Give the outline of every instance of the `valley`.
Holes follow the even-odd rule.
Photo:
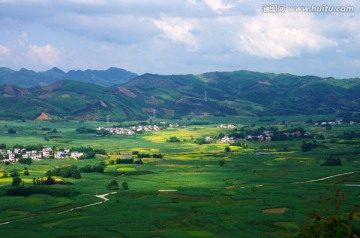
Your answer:
[[[11,150],[15,147],[35,145],[56,150],[88,148],[98,151],[93,158],[74,159],[69,156],[61,159],[43,158],[28,164],[6,162],[6,155],[0,165],[0,211],[0,222],[2,234],[9,237],[22,237],[26,234],[35,237],[53,236],[62,237],[294,237],[304,225],[309,224],[313,208],[326,215],[326,210],[316,203],[323,197],[334,196],[334,185],[344,193],[345,200],[341,201],[341,214],[356,214],[350,224],[356,233],[360,223],[359,202],[360,190],[354,185],[359,185],[360,171],[359,125],[353,121],[336,121],[336,115],[309,115],[305,116],[281,116],[272,118],[239,116],[215,117],[185,117],[175,120],[154,118],[150,121],[129,121],[121,123],[71,120],[67,121],[0,121],[0,144]],[[99,132],[98,128],[148,128],[158,126],[159,130],[143,131],[129,135]],[[55,175],[57,171],[79,171],[80,176]],[[12,187],[14,170],[22,182]],[[26,196],[10,194],[16,192],[28,192]],[[178,127],[163,126],[164,122]],[[332,210],[332,202],[326,201]],[[12,128],[16,133],[7,133]],[[272,139],[261,138],[266,135]],[[222,140],[225,136],[231,140]]]

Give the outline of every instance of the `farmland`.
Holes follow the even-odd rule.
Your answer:
[[[0,143],[10,148],[18,144],[28,145],[41,144],[45,147],[67,148],[88,147],[106,150],[106,155],[98,155],[93,159],[82,160],[66,159],[46,159],[35,161],[30,165],[16,163],[0,164],[0,175],[17,169],[26,189],[33,186],[33,178],[45,177],[48,170],[74,165],[79,168],[105,163],[104,173],[81,173],[81,179],[56,177],[56,179],[69,183],[36,186],[64,191],[72,191],[77,194],[70,196],[56,196],[44,193],[34,193],[28,196],[6,196],[5,189],[11,187],[12,178],[0,178],[0,227],[2,236],[11,237],[128,237],[293,237],[308,220],[313,206],[321,210],[317,202],[321,194],[333,195],[333,183],[345,193],[346,199],[342,206],[343,213],[351,211],[360,212],[360,137],[344,138],[345,133],[360,132],[360,125],[345,123],[331,127],[317,126],[312,123],[305,123],[309,117],[301,116],[275,118],[271,120],[237,117],[184,119],[176,121],[185,127],[174,128],[128,136],[124,135],[96,136],[92,134],[78,134],[75,129],[82,127],[93,128],[103,126],[104,122],[0,121]],[[219,134],[230,135],[235,130],[216,127],[227,123],[235,124],[239,130],[255,131],[259,128],[276,128],[281,131],[300,127],[311,133],[312,138],[292,138],[268,141],[247,140],[237,144],[221,143],[217,141]],[[106,196],[107,201],[96,196],[109,193],[107,186],[114,179],[120,184],[127,182],[129,189],[116,190]],[[320,135],[315,147],[303,153],[302,148],[303,143],[315,143],[313,137]],[[150,154],[137,163],[117,163],[117,160],[138,160],[136,154]],[[323,166],[329,158],[341,160],[341,166]],[[214,143],[196,143],[198,139],[207,136],[216,138]],[[333,119],[323,116],[312,116],[312,121]],[[56,129],[57,133],[49,133],[41,128]],[[16,134],[7,133],[8,128],[15,128]],[[359,227],[360,219],[355,218],[353,225]],[[171,137],[176,137],[179,142],[169,142]],[[25,168],[29,171],[29,176],[23,175]],[[162,154],[161,158],[155,158],[154,154]]]

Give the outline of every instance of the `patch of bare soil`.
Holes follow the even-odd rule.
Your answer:
[[[120,87],[118,88],[119,92],[120,92],[124,94],[128,97],[132,98],[136,98],[137,97],[136,94],[135,94],[129,90],[124,87]]]
[[[286,211],[290,209],[288,208],[274,208],[270,209],[266,209],[262,210],[262,213],[267,214],[282,214],[286,212]]]
[[[100,101],[102,107],[106,107],[105,108],[109,106],[103,101]]]
[[[42,112],[35,120],[47,120],[51,118],[46,114],[47,113]]]

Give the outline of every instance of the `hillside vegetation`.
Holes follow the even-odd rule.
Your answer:
[[[53,119],[64,119],[105,120],[108,114],[112,120],[147,119],[151,116],[166,118],[177,118],[191,114],[198,116],[211,115],[215,116],[238,115],[269,117],[276,115],[336,114],[346,118],[355,119],[359,116],[356,112],[360,110],[360,79],[345,79],[323,78],[312,76],[298,76],[287,74],[262,73],[246,71],[237,71],[235,72],[215,72],[198,75],[164,75],[146,74],[131,79],[127,82],[106,87],[93,84],[98,82],[87,83],[70,80],[61,80],[50,85],[27,88],[16,86],[4,85],[0,87],[0,115],[1,119],[34,119],[44,113]],[[76,75],[78,71],[71,71],[67,74]]]

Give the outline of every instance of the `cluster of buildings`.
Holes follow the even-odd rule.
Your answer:
[[[217,126],[217,128],[226,129],[235,129],[238,127],[232,124],[225,125],[221,124],[222,125]]]
[[[180,127],[178,123],[173,124],[169,124],[166,122],[160,122],[161,126],[155,125],[147,125],[143,126],[141,125],[129,127],[121,128],[123,127],[99,127],[95,129],[99,131],[102,130],[108,131],[110,134],[123,135],[133,135],[142,133],[147,132],[156,131],[160,131],[162,127],[163,129],[164,127],[171,128],[178,128]]]
[[[134,126],[126,128],[114,127],[99,127],[95,130],[101,131],[99,130],[104,130],[109,132],[110,134],[123,135],[133,135],[145,132],[155,131],[159,131],[160,129],[161,128],[156,125],[152,126],[151,125],[147,126],[143,126],[139,125],[140,126]]]
[[[0,149],[0,154],[4,158],[2,162],[16,162],[21,158],[23,158],[35,160],[39,160],[49,158],[61,159],[66,158],[72,158],[77,159],[83,156],[83,153],[75,151],[66,150],[60,151],[55,151],[51,148],[44,148],[40,151],[36,150],[31,150],[29,151],[24,148],[15,148],[12,150],[6,150]]]
[[[337,119],[334,121],[327,121],[317,122],[313,125],[318,126],[324,126],[331,125],[329,126],[341,125],[343,124],[343,120],[341,119]],[[355,121],[349,121],[350,126],[351,125],[354,125],[355,123]]]

